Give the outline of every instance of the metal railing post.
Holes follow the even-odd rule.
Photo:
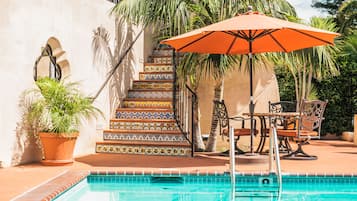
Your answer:
[[[230,153],[229,152],[230,160],[230,167],[231,183],[232,189],[235,189],[235,172],[235,153],[234,136],[234,131],[233,127],[230,126],[229,129],[229,135]]]

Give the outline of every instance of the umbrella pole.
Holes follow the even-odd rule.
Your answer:
[[[252,46],[252,40],[249,40],[249,51],[250,49],[249,58],[249,70],[250,76],[249,74],[250,80],[250,101],[249,105],[250,121],[250,153],[253,154],[253,144],[254,126],[253,115],[254,111],[253,94],[253,63]]]
[[[250,74],[250,101],[249,105],[250,121],[250,153],[253,153],[253,142],[254,128],[254,124],[253,115],[254,111],[253,94],[253,88],[252,75],[253,77],[252,68],[252,55],[250,52],[249,56]]]

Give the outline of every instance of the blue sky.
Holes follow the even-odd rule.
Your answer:
[[[297,12],[298,16],[306,21],[309,21],[309,18],[313,16],[324,16],[316,9],[311,7],[312,1],[313,0],[286,0],[294,6]]]

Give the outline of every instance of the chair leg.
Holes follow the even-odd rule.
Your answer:
[[[235,140],[235,153],[238,154],[242,154],[247,153],[245,152],[238,147],[238,143],[239,137]]]
[[[310,155],[303,151],[302,146],[305,142],[305,141],[298,143],[298,147],[297,150],[287,155],[283,156],[282,155],[282,159],[299,160],[316,160],[317,158],[317,156],[314,156]]]
[[[289,154],[292,150],[292,149],[289,143],[288,137],[279,137],[279,152],[282,153],[287,153]]]
[[[260,138],[259,144],[256,150],[257,153],[261,153],[264,146],[264,142],[262,141],[265,141],[265,137],[261,135]]]

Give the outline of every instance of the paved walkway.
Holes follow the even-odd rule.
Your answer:
[[[213,153],[197,153],[194,158],[184,157],[172,157],[152,156],[130,155],[100,154],[94,154],[76,158],[74,164],[70,166],[54,167],[48,167],[37,164],[39,163],[0,169],[0,200],[9,200],[14,197],[32,189],[37,186],[53,178],[70,170],[110,171],[117,172],[128,171],[143,172],[171,172],[193,172],[197,173],[216,172],[220,173],[228,171],[229,163],[228,157],[223,157]],[[307,160],[281,160],[282,171],[285,173],[318,174],[352,174],[357,175],[357,146],[349,142],[341,141],[326,141],[321,140],[317,141],[311,141],[311,144],[304,146],[304,150],[308,153],[318,156],[318,160],[309,161]],[[238,159],[236,167],[239,172],[264,172],[268,171],[268,163],[260,163],[243,161]]]

